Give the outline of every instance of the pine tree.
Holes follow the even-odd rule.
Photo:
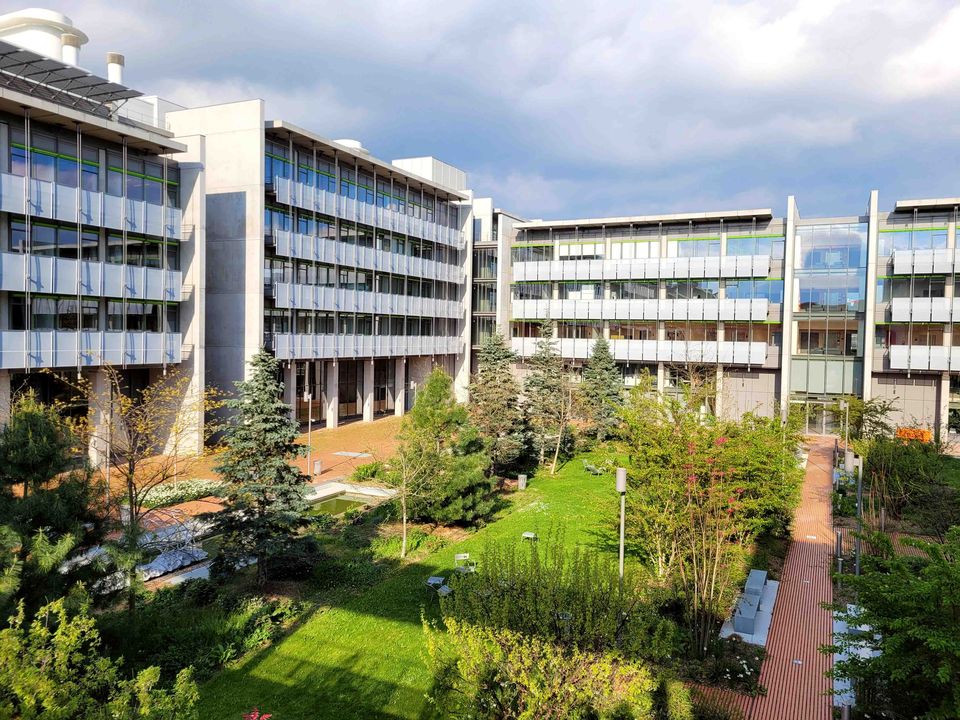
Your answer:
[[[235,383],[240,396],[225,405],[237,412],[226,432],[226,448],[216,469],[228,484],[227,509],[217,516],[218,529],[223,535],[222,562],[231,567],[251,556],[257,560],[257,579],[260,584],[268,577],[270,558],[284,551],[291,543],[297,530],[304,524],[307,505],[304,496],[304,485],[309,479],[289,462],[305,453],[305,447],[297,443],[298,427],[290,415],[290,408],[281,401],[282,385],[279,380],[279,363],[268,353],[261,349],[250,361],[252,372],[250,380]]]
[[[489,515],[495,505],[492,497],[493,481],[487,474],[488,461],[478,429],[472,423],[466,408],[455,400],[450,376],[438,367],[430,375],[418,394],[414,406],[405,418],[400,432],[398,453],[392,464],[391,481],[397,489],[403,527],[401,557],[406,553],[407,524],[409,519],[419,519],[442,523],[465,523],[474,522]]]
[[[502,473],[518,462],[526,448],[526,435],[525,420],[519,401],[520,389],[511,369],[511,364],[517,357],[507,345],[502,335],[497,333],[486,338],[481,345],[478,354],[478,368],[470,388],[470,413],[474,423],[482,434],[491,460],[491,469],[496,473]]]
[[[529,362],[531,371],[526,380],[524,390],[527,414],[533,435],[534,445],[539,457],[540,466],[545,464],[547,453],[552,452],[554,457],[553,464],[554,471],[570,408],[570,391],[563,364],[553,334],[553,326],[548,319],[540,324],[540,335],[536,342],[536,349]]]
[[[613,358],[608,341],[601,336],[594,344],[591,357],[583,369],[581,391],[585,413],[591,421],[598,440],[603,441],[614,433],[619,422],[620,411],[624,403],[623,384],[621,374]]]

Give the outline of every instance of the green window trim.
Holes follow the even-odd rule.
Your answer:
[[[655,243],[659,244],[660,239],[659,236],[644,239],[636,238],[609,238],[611,243],[623,243],[638,244],[642,243],[644,244]]]
[[[697,242],[720,241],[722,237],[718,236],[688,237],[677,237],[663,236],[669,242]]]
[[[31,147],[29,149],[31,153],[35,153],[66,160],[77,162],[78,158],[74,156],[59,153],[39,148]],[[86,165],[99,168],[99,162],[84,159],[81,162]],[[20,149],[27,150],[27,146],[20,143],[12,142],[11,146]]]
[[[511,245],[511,249],[522,248],[545,247],[553,247],[555,243],[551,242],[547,242],[543,243],[533,243],[519,244]]]
[[[128,170],[125,173],[127,175],[162,183],[166,182],[169,185],[178,186],[180,183],[172,180],[165,181],[161,178],[134,171]],[[108,171],[116,172],[124,174],[124,172],[122,168],[113,166],[108,166]]]
[[[733,239],[747,239],[770,238],[774,238],[785,239],[785,234],[750,234],[746,235],[728,235],[727,238],[728,240]]]
[[[945,227],[929,227],[907,228],[880,228],[879,233],[898,233],[930,231],[947,231],[949,227],[943,226]]]

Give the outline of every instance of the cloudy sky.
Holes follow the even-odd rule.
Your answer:
[[[50,6],[67,13],[91,38],[80,59],[85,67],[102,73],[102,54],[111,49],[127,55],[126,81],[134,88],[190,105],[261,96],[267,101],[267,116],[288,119],[328,137],[356,137],[381,159],[431,154],[468,171],[477,194],[495,196],[498,205],[525,216],[550,218],[767,207],[782,215],[788,194],[796,194],[803,216],[857,214],[865,208],[869,189],[880,189],[881,209],[890,209],[897,198],[960,196],[960,4],[930,0],[687,1],[461,0],[450,2],[387,0],[323,2],[66,0]]]

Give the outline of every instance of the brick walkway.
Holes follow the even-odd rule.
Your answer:
[[[830,437],[810,438],[808,461],[800,505],[795,516],[793,539],[785,562],[767,644],[767,657],[761,669],[760,681],[768,690],[767,696],[753,698],[707,688],[703,694],[714,697],[720,704],[741,711],[745,720],[830,720],[832,711],[831,698],[828,694],[832,682],[824,675],[832,666],[832,657],[818,652],[818,648],[831,642],[832,622],[831,613],[820,605],[832,601],[831,567],[833,546],[831,521],[832,455],[834,440]]]

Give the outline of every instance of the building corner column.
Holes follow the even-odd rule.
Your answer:
[[[406,356],[395,358],[394,403],[394,414],[397,416],[404,416],[406,409],[406,392],[407,384],[406,379],[407,359]]]
[[[862,398],[865,402],[871,399],[874,361],[874,339],[876,331],[876,302],[877,264],[879,257],[879,241],[878,190],[871,190],[869,201],[868,241],[867,246],[867,265],[864,316],[864,337],[862,341],[863,361]]]
[[[326,405],[325,412],[326,418],[325,423],[327,428],[336,428],[338,425],[339,407],[339,399],[338,395],[339,387],[339,369],[337,360],[327,361],[326,372]]]
[[[784,286],[783,290],[780,387],[780,413],[782,422],[786,422],[790,408],[793,337],[793,313],[796,302],[796,291],[794,277],[796,258],[796,231],[799,218],[795,197],[791,195],[787,199],[787,205],[784,247]]]
[[[370,359],[363,361],[363,390],[362,417],[364,422],[372,422],[374,418],[374,382],[375,372],[374,361],[371,357]]]
[[[297,418],[296,408],[297,404],[296,391],[296,360],[291,360],[283,371],[284,385],[284,402],[289,406],[290,417],[296,420]]]
[[[112,387],[109,373],[104,368],[97,368],[90,379],[90,395],[91,430],[88,448],[88,456],[91,466],[95,468],[103,469],[109,461],[110,427],[110,409],[112,402]]]
[[[0,370],[0,426],[6,425],[10,418],[13,399],[11,393],[11,379],[9,371]]]

